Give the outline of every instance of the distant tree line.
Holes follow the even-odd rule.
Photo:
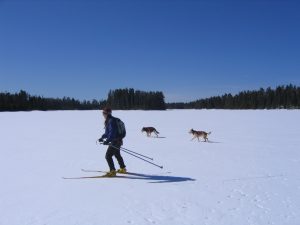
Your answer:
[[[106,101],[99,101],[95,100],[89,101],[84,100],[84,101],[75,100],[74,98],[65,97],[61,99],[59,98],[46,98],[39,96],[32,96],[22,90],[18,93],[13,94],[9,93],[0,93],[0,111],[20,111],[43,110],[87,110],[98,109],[106,105]]]
[[[62,98],[46,98],[39,96],[30,96],[27,92],[22,90],[18,93],[0,93],[0,111],[20,111],[43,110],[89,110],[100,109],[107,105],[111,106],[113,109],[128,110],[132,109],[153,110],[178,109],[280,109],[300,109],[300,87],[291,84],[284,86],[279,86],[275,89],[269,88],[265,89],[261,88],[259,90],[251,91],[243,91],[235,95],[229,94],[202,99],[186,103],[181,102],[173,103],[165,103],[164,98],[164,94],[161,92],[148,92],[131,89],[122,89],[110,90],[108,94],[107,100],[80,101],[73,98],[66,97]]]
[[[291,84],[284,86],[279,86],[274,89],[269,88],[265,89],[261,88],[259,90],[251,91],[243,91],[235,95],[225,94],[221,96],[217,96],[198,100],[187,103],[168,103],[167,106],[168,109],[280,109],[300,109],[300,88]]]
[[[165,98],[163,93],[158,91],[154,92],[150,91],[150,92],[141,91],[139,90],[135,90],[132,88],[128,89],[122,89],[110,90],[108,94],[107,103],[110,106],[114,109],[127,110],[131,109],[154,110],[164,110],[166,109],[166,105],[164,99]]]
[[[114,109],[125,109],[127,110],[132,109],[155,110],[165,110],[166,108],[163,92],[147,92],[131,89],[117,89],[115,90],[111,90],[109,91],[107,100],[97,101],[98,100],[86,101],[80,101],[73,98],[66,97],[62,98],[47,98],[39,96],[32,96],[22,89],[19,93],[12,94],[7,92],[3,93],[0,93],[0,111],[20,111],[43,110],[89,110],[100,109],[108,105]]]

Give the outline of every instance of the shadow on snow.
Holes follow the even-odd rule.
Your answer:
[[[126,178],[133,179],[138,179],[151,181],[148,183],[163,183],[178,182],[191,181],[195,181],[195,179],[186,177],[169,176],[157,175],[152,175],[137,173],[128,172],[127,174],[130,175],[132,175],[132,177],[127,176]]]
[[[129,172],[126,174],[122,175],[118,175],[114,177],[93,176],[73,177],[63,177],[63,179],[91,179],[104,178],[111,179],[120,178],[138,180],[145,180],[150,182],[148,183],[166,183],[179,182],[192,181],[196,181],[195,179],[187,177],[168,176],[158,175],[152,175],[137,173]]]

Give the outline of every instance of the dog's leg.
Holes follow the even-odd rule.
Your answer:
[[[190,140],[193,141],[196,137],[195,136]]]
[[[199,143],[200,141],[200,140],[198,136],[197,137]]]

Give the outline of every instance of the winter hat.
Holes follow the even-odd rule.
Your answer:
[[[104,114],[111,114],[112,113],[112,109],[110,107],[106,106],[107,107],[104,107],[102,111],[103,111]]]

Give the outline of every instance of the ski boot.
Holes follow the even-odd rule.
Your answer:
[[[108,172],[104,175],[102,176],[104,177],[115,177],[117,172],[114,170]]]
[[[117,173],[126,174],[127,172],[126,168],[121,168],[117,170]]]

